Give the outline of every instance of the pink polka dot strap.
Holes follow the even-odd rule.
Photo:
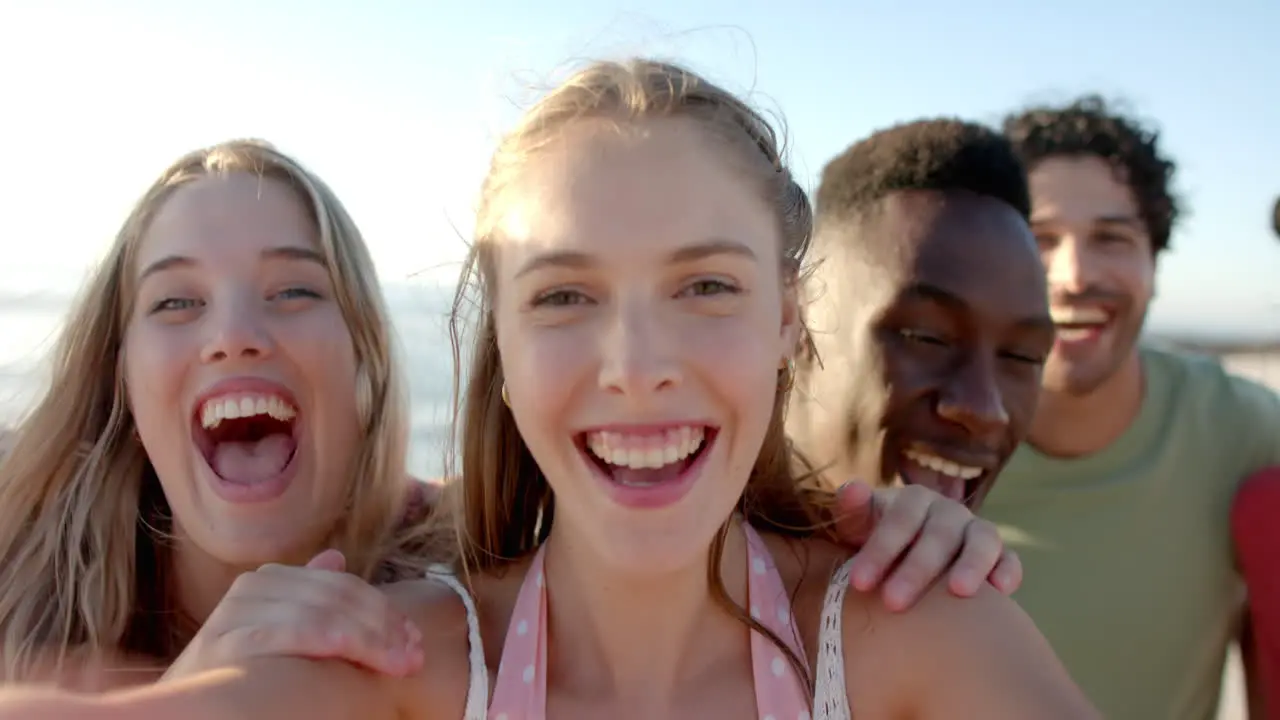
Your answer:
[[[528,571],[517,600],[506,638],[488,714],[489,720],[545,720],[547,689],[547,595],[545,591],[544,551],[540,549]],[[810,703],[801,676],[783,652],[763,634],[753,631],[751,635],[752,663],[758,719],[763,720],[810,720]],[[788,594],[764,542],[752,528],[743,523],[748,549],[748,600],[752,617],[780,638],[808,670],[800,637],[792,616]]]

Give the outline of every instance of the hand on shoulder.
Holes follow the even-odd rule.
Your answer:
[[[427,578],[388,585],[383,588],[395,607],[417,625],[420,631],[423,663],[417,673],[396,680],[402,713],[409,718],[454,718],[463,717],[471,677],[470,656],[471,650],[466,607],[458,593],[439,579]]]
[[[64,720],[141,720],[180,717],[190,720],[248,720],[299,717],[336,720],[352,717],[425,720],[462,717],[470,679],[465,609],[457,593],[435,580],[416,580],[387,587],[388,596],[421,628],[424,661],[419,671],[406,677],[395,677],[365,669],[340,659],[309,659],[285,656],[242,656],[228,659],[229,665],[123,691],[84,696],[51,688],[13,687],[0,690],[0,720],[35,720],[46,717]]]

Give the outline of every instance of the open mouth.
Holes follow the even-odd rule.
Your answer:
[[[298,410],[289,400],[277,395],[258,393],[240,393],[211,398],[196,408],[193,432],[195,441],[208,465],[219,479],[233,485],[254,486],[278,479],[291,465],[296,457],[298,445],[297,426]]]
[[[703,425],[683,425],[639,432],[595,431],[581,433],[576,440],[586,459],[612,483],[624,488],[645,489],[674,484],[684,480],[706,455],[715,441],[717,429]]]
[[[904,483],[920,485],[931,489],[950,499],[967,504],[974,499],[988,473],[985,469],[956,462],[922,450],[910,449],[903,452],[903,460],[900,464],[899,473]]]
[[[1066,343],[1084,342],[1097,339],[1111,323],[1112,315],[1103,309],[1095,307],[1079,307],[1077,308],[1057,308],[1052,310],[1052,317],[1056,330],[1056,340]]]

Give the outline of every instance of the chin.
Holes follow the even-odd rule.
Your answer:
[[[685,571],[693,567],[704,573],[708,549],[726,519],[732,512],[737,497],[721,498],[714,487],[697,487],[675,504],[659,510],[633,508],[617,504],[613,499],[597,495],[587,503],[569,505],[558,501],[552,535],[553,541],[578,549],[587,549],[593,559],[609,572],[633,577],[662,576]]]
[[[174,525],[180,541],[193,545],[200,553],[227,565],[250,569],[272,563],[303,564],[323,547],[333,528],[334,514],[321,512],[317,504],[308,497],[289,496],[267,506],[248,506],[224,500],[215,493],[205,491],[197,495],[197,506],[185,508],[185,513],[174,507]]]
[[[303,564],[320,549],[323,540],[317,540],[314,534],[303,528],[288,528],[279,523],[264,526],[258,523],[215,521],[216,529],[207,524],[202,538],[191,537],[191,541],[199,546],[202,552],[229,566],[252,569],[271,563]]]
[[[609,539],[594,546],[601,562],[613,572],[633,577],[662,576],[682,572],[694,567],[700,570],[705,567],[707,554],[713,537],[720,527],[719,523],[713,524],[694,522],[683,522],[677,527],[629,527],[616,525],[609,531]]]

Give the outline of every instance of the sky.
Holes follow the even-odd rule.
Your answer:
[[[1280,335],[1280,241],[1270,231],[1271,208],[1280,190],[1280,83],[1280,2],[1265,0],[1178,1],[946,2],[652,0],[648,2],[363,0],[223,0],[217,3],[182,0],[0,0],[0,229],[0,309],[73,292],[107,245],[132,204],[164,167],[188,150],[233,137],[263,137],[304,161],[332,185],[365,232],[384,282],[393,287],[454,279],[489,154],[501,133],[537,95],[580,61],[638,53],[679,59],[785,119],[795,170],[812,185],[826,160],[876,129],[920,117],[948,115],[995,123],[1006,111],[1034,101],[1059,102],[1092,90],[1117,99],[1162,129],[1163,147],[1179,162],[1178,185],[1190,211],[1161,264],[1151,326],[1159,329]],[[7,344],[25,342],[27,334],[10,321]]]

